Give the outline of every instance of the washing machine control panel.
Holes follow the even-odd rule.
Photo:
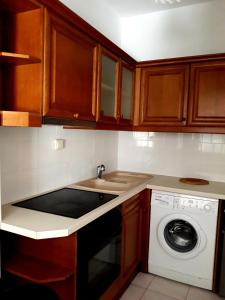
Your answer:
[[[158,194],[153,194],[152,201],[153,203],[153,201],[158,204],[157,205],[161,206],[168,207],[172,208],[173,206],[173,197],[168,196],[170,195],[165,194],[161,194],[157,193]]]
[[[196,199],[182,198],[175,197],[173,201],[173,208],[177,209],[186,210],[192,209],[197,210],[203,211],[207,213],[213,210],[213,205],[212,203],[205,200]]]
[[[152,203],[156,203],[154,204],[161,207],[166,207],[171,209],[185,211],[194,211],[197,213],[205,213],[207,214],[214,213],[216,210],[217,212],[218,202],[212,199],[209,199],[205,198],[186,195],[181,194],[165,193],[166,192],[160,193],[154,193],[153,191],[152,198]]]

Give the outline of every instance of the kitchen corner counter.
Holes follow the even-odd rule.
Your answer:
[[[147,180],[145,179],[135,187],[132,188],[125,192],[119,194],[117,197],[77,219],[74,219],[37,211],[14,206],[10,204],[4,205],[2,208],[2,216],[1,229],[7,231],[35,239],[43,239],[60,237],[64,237],[70,235],[110,210],[147,188],[163,191],[186,194],[196,196],[225,200],[225,183],[219,182],[210,182],[209,185],[202,186],[188,185],[180,182],[178,177],[158,175],[153,175],[153,178]],[[77,188],[75,183],[73,188]],[[70,189],[74,185],[70,185]]]
[[[208,185],[191,185],[183,183],[179,181],[179,177],[170,176],[158,175],[153,175],[153,178],[148,182],[147,187],[149,189],[155,189],[155,190],[171,192],[190,195],[195,196],[211,198],[225,200],[225,183],[221,182],[210,181]]]
[[[102,205],[88,213],[79,218],[75,219],[61,216],[28,209],[23,208],[7,204],[2,207],[2,215],[1,230],[3,230],[24,236],[35,239],[42,239],[62,237],[68,236],[99,217],[122,203],[138,193],[142,191],[146,188],[147,183],[146,179],[143,183],[132,189],[119,195],[112,200]]]

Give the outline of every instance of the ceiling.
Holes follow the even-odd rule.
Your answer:
[[[184,6],[197,4],[205,2],[216,1],[214,0],[181,0],[181,2],[172,4],[166,3],[168,4],[155,3],[155,0],[101,0],[103,1],[110,5],[119,15],[123,17],[128,16],[132,16],[140,14],[145,14],[158,11],[164,10],[171,9]],[[160,0],[157,1],[160,2]]]

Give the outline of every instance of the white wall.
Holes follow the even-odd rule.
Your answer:
[[[117,169],[117,157],[118,133],[114,132],[74,130],[65,130],[60,127],[54,126],[45,126],[42,128],[8,128],[0,127],[0,152],[1,166],[2,188],[2,204],[4,204],[40,193],[85,179],[96,176],[96,166],[101,163],[105,164],[107,171],[111,171]],[[52,150],[51,143],[56,138],[61,138],[66,140],[66,148],[56,151]]]
[[[192,55],[217,53],[221,52],[225,52],[225,44],[224,40],[225,32],[225,0],[215,0],[215,1],[194,5],[158,12],[131,17],[121,18],[121,32],[122,48],[132,56],[139,61]]]
[[[118,169],[122,170],[144,172],[155,174],[183,177],[191,177],[204,178],[209,180],[225,182],[225,135],[213,134],[186,134],[170,133],[120,132],[119,136],[118,157]]]
[[[119,46],[121,45],[121,41],[120,22],[119,15],[108,5],[104,1],[100,0],[59,0],[64,4],[72,10],[91,25]]]
[[[164,11],[132,17],[121,18],[121,28],[122,32],[121,36],[123,49],[138,60],[147,60],[183,56],[213,53],[225,52],[225,0],[216,0],[211,2]],[[119,136],[118,157],[118,169],[125,170],[153,173],[165,175],[199,177],[217,181],[225,182],[225,135],[197,134],[157,133],[142,133],[120,132]]]

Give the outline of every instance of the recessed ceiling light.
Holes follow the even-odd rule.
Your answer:
[[[180,3],[182,1],[180,0],[155,0],[155,3],[168,4]]]

